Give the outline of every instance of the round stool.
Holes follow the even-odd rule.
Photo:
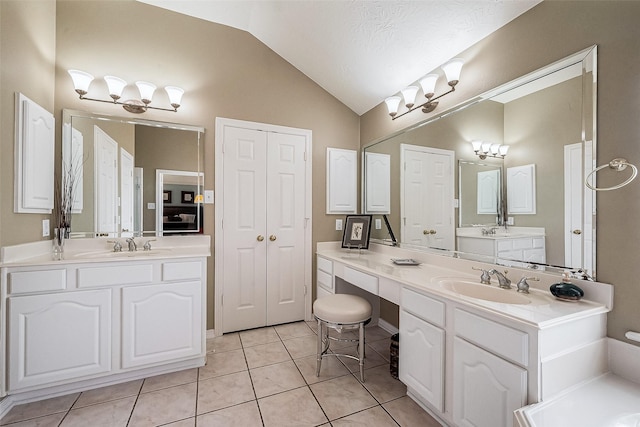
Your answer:
[[[317,367],[316,376],[319,376],[322,358],[329,356],[342,356],[357,360],[359,364],[361,382],[364,382],[365,332],[365,324],[370,321],[372,310],[371,304],[363,298],[348,294],[334,294],[322,298],[316,299],[313,305],[314,315],[318,323],[317,338]],[[328,353],[331,340],[346,342],[358,342],[358,356],[353,355],[333,353]],[[329,336],[329,328],[342,332],[343,329],[359,329],[359,339],[334,338]]]

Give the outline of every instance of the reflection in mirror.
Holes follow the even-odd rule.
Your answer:
[[[502,199],[502,160],[496,160],[495,165],[484,161],[469,161],[461,160],[458,162],[459,184],[459,227],[487,226],[491,227],[502,223],[502,211],[501,207]]]
[[[170,170],[156,170],[156,228],[158,236],[176,234],[183,234],[193,232],[202,232],[202,208],[203,198],[200,191],[203,174],[198,172]]]
[[[184,191],[195,193],[189,209],[196,216],[190,226],[179,233],[202,232],[202,213],[194,197],[202,193],[202,172],[203,147],[200,141],[205,128],[178,124],[135,119],[130,119],[78,111],[63,110],[63,123],[62,163],[64,171],[72,171],[75,189],[70,233],[71,237],[132,236],[162,232],[157,226],[157,211],[156,171],[164,169],[188,172],[196,178],[192,186]],[[180,189],[177,198],[181,197]]]
[[[458,256],[476,259],[481,255],[486,261],[551,270],[558,268],[581,269],[595,278],[595,197],[583,184],[584,178],[595,166],[595,142],[596,46],[589,48],[468,101],[448,111],[365,147],[364,153],[390,154],[391,200],[388,216],[392,229],[401,231],[400,246],[428,249],[444,247],[435,244],[439,229],[426,223],[422,230],[429,237],[420,242],[415,239],[407,240],[403,229],[411,226],[405,210],[407,204],[442,205],[440,212],[447,213],[447,202],[460,210],[455,217],[455,249]],[[414,191],[407,191],[408,170],[413,168],[402,159],[403,145],[437,153],[451,150],[459,170],[451,172],[450,182],[457,180],[456,193],[450,200],[437,191],[438,185]],[[470,143],[476,139],[510,147],[504,159],[498,156],[480,159]],[[525,184],[532,194],[508,196],[507,172],[517,172],[519,185]],[[366,209],[372,188],[366,181],[367,173],[365,163],[363,205]],[[372,239],[388,240],[387,230],[373,230]],[[438,175],[440,165],[426,163],[426,174]],[[427,216],[427,211],[419,211],[417,215]],[[524,180],[522,172],[531,171]]]

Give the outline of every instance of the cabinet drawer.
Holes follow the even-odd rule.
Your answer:
[[[333,263],[330,261],[326,259],[321,257],[317,257],[317,269],[325,272],[329,274],[333,274]]]
[[[529,249],[533,247],[533,240],[530,238],[523,238],[521,239],[514,239],[513,242],[513,248],[516,249]]]
[[[64,290],[66,287],[66,269],[57,269],[55,270],[47,270],[31,271],[13,272],[8,274],[9,294],[19,294],[44,291],[49,291]]]
[[[376,295],[378,294],[378,278],[374,276],[361,272],[345,266],[344,268],[343,277],[344,280],[367,291]]]
[[[528,365],[528,334],[456,308],[454,315],[454,322],[456,335],[511,361],[525,367]]]
[[[110,286],[120,285],[149,283],[153,281],[153,264],[137,264],[135,265],[126,265],[79,268],[77,271],[77,283],[79,288],[87,287]]]
[[[317,272],[317,284],[322,287],[328,290],[332,290],[334,289],[333,284],[333,279],[332,275],[318,269]]]
[[[401,304],[400,303],[400,291],[402,287],[399,283],[380,276],[379,281],[379,296],[397,305]]]
[[[202,276],[202,263],[199,261],[192,261],[188,262],[165,262],[162,266],[162,280],[165,281],[181,280],[200,279]]]
[[[402,288],[401,295],[401,308],[406,311],[411,313],[418,317],[431,323],[437,326],[444,327],[445,321],[445,304],[442,302],[422,294],[418,293],[407,288]]]

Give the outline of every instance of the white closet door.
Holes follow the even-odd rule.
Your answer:
[[[305,222],[305,138],[300,135],[269,133],[268,140],[267,173],[267,231],[268,235],[267,250],[267,325],[303,320],[305,314],[304,297],[304,250],[305,236],[304,232]]]
[[[223,244],[224,270],[223,279],[224,293],[223,298],[224,332],[266,326],[266,256],[268,237],[266,233],[266,173],[267,133],[263,131],[226,127],[224,137],[224,159]]]

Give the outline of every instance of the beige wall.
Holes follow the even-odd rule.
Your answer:
[[[598,132],[597,139],[599,164],[605,163],[616,157],[625,157],[634,164],[640,164],[640,101],[640,57],[638,53],[640,2],[612,1],[552,1],[546,0],[458,56],[467,59],[456,92],[443,99],[439,108],[442,111],[462,101],[592,45],[598,44]],[[640,182],[636,181],[620,190],[598,194],[597,245],[597,269],[598,279],[615,285],[614,309],[608,318],[608,335],[623,340],[626,330],[640,330],[640,318],[637,314],[640,303],[640,265],[638,261],[640,234]],[[415,112],[395,121],[390,120],[384,105],[379,105],[361,117],[361,142],[363,146],[375,140],[424,119],[423,113]],[[598,174],[598,185],[608,186],[620,181],[620,177],[612,173]]]
[[[248,33],[182,15],[130,0],[119,1],[57,1],[57,20],[55,110],[58,117],[62,108],[92,111],[125,116],[130,114],[117,106],[78,100],[66,69],[76,68],[89,72],[100,78],[106,74],[114,74],[130,82],[143,79],[153,82],[159,87],[172,84],[183,87],[185,92],[179,113],[148,111],[144,118],[204,126],[205,189],[214,189],[214,125],[216,116],[309,129],[313,132],[313,241],[339,240],[342,234],[332,230],[333,218],[325,214],[325,154],[327,146],[354,149],[359,147],[359,119],[357,115]],[[213,256],[208,264],[208,327],[213,328]],[[214,205],[205,205],[205,233],[214,237]],[[106,83],[95,81],[90,90],[98,96],[106,96]],[[160,89],[154,98],[154,105],[169,104]]]
[[[15,93],[20,92],[49,111],[54,111],[55,55],[56,21],[55,23],[56,4],[54,0],[32,1],[23,1],[1,0],[0,5],[0,153],[0,189],[0,246],[42,240],[42,220],[50,217],[49,215],[31,214],[14,214],[14,139]]]

